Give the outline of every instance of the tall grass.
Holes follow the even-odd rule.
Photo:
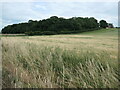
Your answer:
[[[10,40],[7,38],[3,40],[2,48],[3,70],[3,88],[9,87],[14,88],[69,88],[118,88],[118,75],[117,60],[116,56],[113,56],[113,53],[109,52],[105,50],[98,50],[94,48],[95,47],[88,49],[80,47],[79,50],[75,49],[69,49],[63,48],[59,46],[54,46],[44,45],[28,42],[24,40],[14,39],[15,40]]]

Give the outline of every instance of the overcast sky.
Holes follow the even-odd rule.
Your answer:
[[[26,2],[0,2],[1,13],[0,16],[0,29],[1,29],[6,26],[9,25],[16,23],[26,22],[31,19],[34,20],[39,20],[48,18],[52,16],[65,17],[65,18],[76,17],[95,17],[98,21],[103,19],[107,21],[108,23],[112,23],[115,25],[113,26],[118,26],[118,2],[99,2],[92,1],[92,2],[85,2],[75,1],[69,2],[65,1],[57,2],[50,1],[52,2],[44,1],[39,1],[35,2],[27,0]]]

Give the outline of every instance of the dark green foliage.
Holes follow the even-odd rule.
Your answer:
[[[52,31],[33,31],[35,32],[31,31],[29,32],[25,32],[26,35],[31,35],[29,36],[36,35],[53,35],[58,34],[56,32]]]
[[[105,28],[108,27],[108,23],[104,20],[101,20],[99,23],[101,28]]]
[[[28,35],[47,35],[62,34],[78,33],[82,32],[94,30],[97,28],[99,28],[99,25],[96,19],[92,17],[88,18],[77,17],[73,17],[68,19],[62,18],[60,16],[60,18],[56,16],[52,16],[52,17],[38,21],[29,20],[28,23],[21,23],[17,24],[9,25],[6,27],[2,29],[2,33],[5,34],[21,34],[21,33],[23,34],[24,33]]]
[[[108,23],[108,27],[110,28],[114,28],[113,24],[112,23]]]

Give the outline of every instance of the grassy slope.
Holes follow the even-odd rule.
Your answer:
[[[117,37],[118,30],[111,29],[107,30],[103,30],[94,31],[77,34],[67,35],[63,35],[41,36],[36,36],[14,37],[2,37],[3,49],[3,87],[46,87],[50,88],[55,87],[74,87],[91,88],[95,88],[93,87],[100,88],[113,87],[118,87],[118,82],[117,57],[118,52],[117,54],[118,45],[117,43],[118,39],[118,35]]]

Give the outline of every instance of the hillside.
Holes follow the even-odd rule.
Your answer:
[[[51,35],[39,36],[21,36],[17,37],[11,36],[4,36],[1,38],[2,42],[2,59],[3,63],[2,68],[3,74],[2,72],[3,78],[3,88],[9,87],[16,88],[117,88],[119,87],[118,82],[119,75],[118,74],[118,30],[114,29],[102,29],[100,30],[87,32],[76,34]]]

